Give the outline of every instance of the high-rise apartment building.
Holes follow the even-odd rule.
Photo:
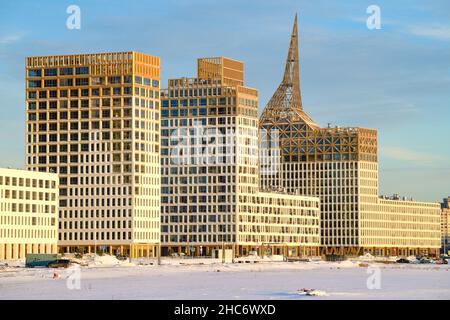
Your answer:
[[[450,196],[448,197],[443,199],[443,201],[441,204],[441,251],[447,255],[450,250]]]
[[[127,254],[134,256],[153,255],[160,238],[160,107],[159,102],[160,58],[135,52],[116,52],[110,53],[33,57],[26,58],[26,165],[29,170],[58,173],[59,177],[59,233],[58,246],[65,251],[78,250],[88,252],[101,249],[112,253]]]
[[[161,91],[161,159],[162,163],[161,200],[161,234],[164,253],[179,252],[211,255],[211,250],[225,247],[234,248],[236,255],[245,255],[251,251],[292,254],[318,254],[319,238],[319,203],[318,198],[278,193],[261,192],[259,186],[258,142],[258,91],[244,86],[244,63],[227,58],[198,58],[198,74],[196,78],[169,79],[168,89]]]
[[[31,172],[24,170],[6,169],[0,168],[0,260],[23,259],[29,253],[57,253],[57,248],[58,192],[58,175],[49,173]]]
[[[435,254],[440,246],[439,225],[439,204],[420,202],[397,198],[381,198],[378,194],[378,183],[377,130],[362,128],[319,127],[304,110],[302,105],[299,78],[298,37],[296,17],[291,37],[290,45],[283,80],[264,110],[260,120],[260,126],[263,143],[269,146],[262,160],[261,173],[261,186],[267,188],[283,188],[291,192],[297,192],[303,195],[321,197],[321,240],[324,253],[349,254],[360,254],[366,252],[377,254],[411,254],[421,252]],[[265,166],[271,166],[272,170],[267,170]]]

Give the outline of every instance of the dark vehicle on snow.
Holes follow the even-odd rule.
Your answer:
[[[396,261],[398,263],[410,263],[410,261],[409,260],[404,258],[401,258]]]
[[[70,260],[64,259],[58,259],[49,263],[48,262],[48,267],[51,268],[68,268],[70,265]]]

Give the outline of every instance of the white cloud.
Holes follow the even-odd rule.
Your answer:
[[[428,152],[420,152],[413,150],[405,148],[395,147],[381,147],[380,154],[383,156],[394,160],[405,161],[424,164],[424,163],[428,163],[427,164],[444,160],[442,156],[426,153]]]
[[[17,35],[8,35],[6,36],[0,37],[0,44],[8,44],[16,42],[20,40],[21,38],[21,36]]]
[[[413,35],[431,38],[441,40],[450,40],[450,26],[442,25],[433,25],[427,26],[422,25],[418,26],[412,26],[408,27],[408,32]]]

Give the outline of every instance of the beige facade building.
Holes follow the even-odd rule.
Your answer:
[[[448,197],[443,199],[443,201],[441,205],[441,251],[447,255],[450,250],[450,196]]]
[[[27,106],[26,137],[26,163],[29,170],[55,173],[59,174],[59,235],[58,244],[61,251],[77,251],[88,252],[99,250],[133,256],[155,255],[155,249],[160,240],[160,107],[159,102],[160,58],[135,52],[116,52],[110,53],[33,57],[26,58],[26,102]]]
[[[244,86],[244,63],[227,58],[219,57],[198,59],[198,74],[196,78],[171,79],[167,90],[163,90],[161,96],[162,132],[161,136],[162,172],[162,208],[162,243],[165,255],[174,252],[194,253],[198,255],[211,255],[211,250],[226,247],[235,249],[235,255],[245,255],[252,251],[289,254],[317,254],[320,242],[319,221],[319,198],[277,193],[261,192],[259,187],[258,132],[258,91]]]
[[[6,169],[0,168],[0,260],[23,259],[27,253],[57,253],[57,247],[58,187],[58,178],[56,174],[46,173],[31,172],[24,170]]]
[[[376,199],[364,198],[362,194],[359,198],[362,201],[359,208],[360,212],[360,234],[359,245],[362,251],[367,251],[379,255],[406,255],[423,253],[435,255],[439,252],[440,243],[438,238],[439,214],[439,203],[421,202],[395,196],[391,197],[380,197]]]
[[[373,129],[359,128],[319,127],[303,109],[301,98],[299,73],[297,18],[295,19],[283,80],[264,110],[260,120],[261,142],[264,148],[261,158],[261,185],[266,188],[282,189],[308,196],[319,196],[321,201],[321,236],[322,252],[330,254],[361,254],[365,252],[382,255],[407,255],[422,252],[436,254],[440,246],[440,211],[439,204],[402,200],[397,197],[386,199],[378,196],[378,164],[377,131]]]

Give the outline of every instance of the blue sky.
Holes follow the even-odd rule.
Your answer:
[[[397,193],[423,200],[439,201],[450,193],[450,4],[449,0],[347,1],[254,0],[210,1],[180,0],[174,1],[102,0],[72,1],[3,1],[0,18],[0,167],[22,167],[24,163],[24,111],[24,62],[26,56],[134,50],[162,57],[163,88],[168,78],[195,75],[196,58],[208,56],[227,56],[246,62],[246,84],[260,90],[260,105],[262,109],[281,80],[294,14],[299,12],[299,28],[302,96],[305,109],[318,124],[378,128],[379,138],[380,192],[384,194]],[[66,29],[67,8],[71,3],[81,7],[81,30]],[[381,8],[381,30],[370,30],[366,27],[367,7],[374,4]]]

